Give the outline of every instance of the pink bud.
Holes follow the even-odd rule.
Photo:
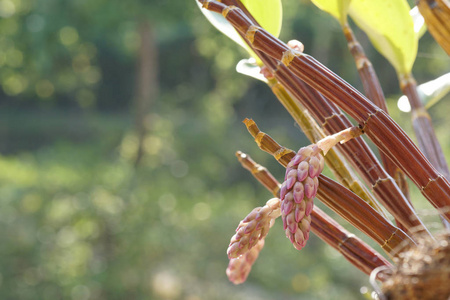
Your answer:
[[[297,165],[301,160],[301,156],[299,155],[295,155],[289,163],[288,162],[287,168],[291,168]]]
[[[294,200],[296,203],[300,203],[303,200],[304,196],[304,187],[302,183],[298,181],[294,184],[293,191],[293,196]]]
[[[305,215],[305,208],[298,205],[295,210],[295,220],[297,223],[301,221],[302,217],[303,219]]]
[[[307,157],[311,156],[311,155],[313,151],[311,146],[306,146],[308,147],[303,147],[300,149],[299,150],[297,154],[301,157],[302,160],[306,159]]]
[[[314,193],[314,182],[312,178],[309,177],[308,176],[304,182],[305,196],[310,199],[314,198],[315,194]]]
[[[295,219],[294,214],[290,214],[286,216],[286,221],[288,228],[290,232],[295,233],[295,232],[298,228],[297,222],[295,222]]]
[[[286,183],[284,183],[281,185],[280,196],[280,200],[283,200],[286,194],[287,189],[286,187]]]
[[[254,231],[257,224],[258,223],[254,221],[250,221],[252,222],[249,222],[245,228],[244,233],[244,234],[248,234],[253,231]]]
[[[284,209],[283,213],[284,215],[288,215],[292,210],[294,205],[294,202],[292,201],[285,201]]]
[[[309,161],[309,176],[313,178],[318,176],[320,173],[320,162],[318,158],[314,156],[312,156]]]
[[[298,165],[297,169],[298,173],[297,175],[298,181],[303,181],[308,175],[309,166],[308,162],[304,161],[303,161]]]
[[[286,183],[286,187],[287,189],[291,189],[295,182],[297,177],[297,170],[292,170],[290,171],[289,171],[286,177],[287,177]]]

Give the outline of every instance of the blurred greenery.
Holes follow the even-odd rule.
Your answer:
[[[235,73],[233,68],[245,53],[211,27],[203,17],[193,1],[15,0],[0,0],[0,299],[187,299],[363,299],[359,289],[368,283],[368,278],[352,267],[339,254],[312,235],[307,247],[299,253],[290,244],[278,222],[271,231],[266,244],[245,285],[235,286],[228,282],[225,273],[227,264],[226,249],[230,238],[239,222],[253,207],[262,205],[271,197],[238,163],[233,153],[237,150],[247,152],[257,161],[267,166],[279,179],[283,179],[283,169],[256,146],[240,121],[246,117],[254,118],[261,127],[285,146],[295,149],[308,143],[265,85]],[[306,50],[356,86],[361,87],[338,23],[305,1],[284,1],[284,22],[281,39],[296,38],[304,42]],[[155,33],[154,43],[158,52],[157,85],[160,93],[151,102],[145,121],[146,134],[143,140],[144,157],[135,167],[135,156],[140,142],[135,125],[135,101],[140,41],[139,24],[148,21]],[[413,72],[420,83],[449,71],[450,61],[427,33],[419,44],[419,55]],[[409,126],[409,115],[398,112],[394,106],[398,91],[395,71],[371,47],[365,37],[356,30],[377,68],[387,95],[391,96],[391,111],[403,126]],[[450,141],[447,131],[449,110],[448,97],[431,110],[449,158]],[[421,208],[422,198],[416,192],[414,200]]]

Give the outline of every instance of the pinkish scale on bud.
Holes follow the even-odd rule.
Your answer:
[[[318,178],[324,167],[324,159],[318,146],[314,144],[309,146],[301,148],[287,166],[285,180],[281,187],[280,193],[281,205],[281,212],[283,221],[283,225],[287,236],[293,244],[295,248],[299,250],[304,247],[309,237],[310,225],[311,219],[310,215],[313,209],[313,199],[316,195],[318,187]]]

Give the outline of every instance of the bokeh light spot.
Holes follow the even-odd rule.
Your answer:
[[[75,28],[68,26],[61,28],[59,32],[59,37],[62,44],[66,46],[68,46],[72,45],[78,41],[79,37],[77,30]]]
[[[28,16],[26,20],[26,24],[27,28],[30,32],[37,32],[41,31],[44,27],[45,23],[45,19],[41,16],[37,14],[33,14],[29,16]]]
[[[0,17],[2,17],[7,18],[13,16],[16,11],[16,7],[14,3],[10,0],[1,0],[0,3]]]
[[[171,164],[170,169],[172,175],[177,178],[181,178],[187,175],[189,170],[189,167],[187,163],[181,160],[176,160],[178,161],[175,161]]]
[[[4,92],[9,95],[11,96],[15,96],[23,92],[26,88],[28,83],[25,77],[22,76],[17,74],[15,74],[8,77],[7,78],[4,82],[2,82]]]
[[[300,273],[297,273],[292,279],[291,283],[293,288],[295,292],[299,292],[300,293],[306,291],[310,288],[311,284],[309,277],[304,274]]]
[[[85,300],[89,299],[90,295],[90,291],[89,288],[83,285],[79,285],[77,286],[76,286],[72,289],[71,294],[73,300]]]
[[[193,208],[193,215],[195,219],[202,221],[209,219],[211,215],[211,209],[209,204],[202,202],[198,202],[200,203],[195,204]]]
[[[169,193],[168,194],[164,194],[159,197],[158,202],[159,205],[162,210],[168,212],[172,211],[175,208],[176,204],[176,199],[174,195]]]
[[[35,88],[37,96],[43,99],[48,98],[52,96],[54,92],[54,87],[52,83],[48,80],[39,80],[36,84]]]
[[[155,294],[160,297],[164,299],[173,299],[178,298],[181,294],[181,284],[178,278],[173,274],[167,271],[162,271],[164,272],[160,272],[153,277],[152,283],[152,287]]]

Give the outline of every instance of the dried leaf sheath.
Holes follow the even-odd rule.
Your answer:
[[[368,245],[357,237],[349,232],[330,217],[319,208],[315,206],[311,214],[312,221],[311,226],[312,232],[343,255],[350,262],[363,272],[369,276],[376,267],[385,266],[392,269],[392,265],[383,257]],[[281,186],[268,171],[263,173],[265,178],[261,178],[264,176],[255,176],[256,173],[251,172],[259,182],[265,186],[275,197],[279,189],[268,188],[275,186]],[[259,169],[259,166],[247,155],[241,152],[237,152],[238,159],[247,170]],[[384,281],[384,276],[377,279]],[[271,182],[270,185],[266,183]]]
[[[316,89],[347,112],[361,124],[368,135],[376,145],[380,149],[388,155],[413,181],[421,190],[424,196],[437,208],[444,208],[450,205],[450,185],[425,158],[404,131],[386,114],[367,100],[364,96],[335,74],[316,60],[308,55],[297,53],[291,50],[283,43],[264,30],[253,25],[251,21],[237,8],[228,9],[227,5],[214,1],[199,0],[206,8],[219,13],[225,12],[225,16],[236,29],[247,35],[249,40],[255,48],[278,60],[282,61],[297,76]],[[450,211],[443,214],[450,221]],[[428,184],[431,178],[432,183]]]
[[[388,254],[395,255],[398,253],[398,247],[402,247],[415,243],[405,233],[391,224],[368,204],[355,194],[338,183],[320,174],[319,179],[319,184],[321,187],[317,192],[317,198],[328,206],[354,226],[376,241]],[[261,131],[252,120],[246,119],[244,122],[260,148],[275,157],[279,163],[286,167],[295,155],[293,151],[285,148],[276,143],[271,137]]]

